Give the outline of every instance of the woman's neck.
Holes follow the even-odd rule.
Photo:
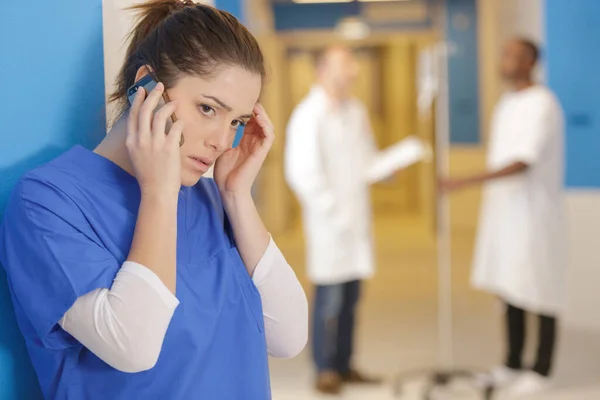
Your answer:
[[[102,141],[94,150],[94,152],[106,158],[114,163],[130,174],[134,175],[133,167],[126,147],[127,129],[127,114],[123,114],[112,127],[105,138]]]

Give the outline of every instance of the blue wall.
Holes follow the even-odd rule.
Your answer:
[[[243,23],[245,23],[246,17],[245,6],[246,8],[245,0],[215,0],[215,7],[219,9],[224,10],[234,15],[237,19]]]
[[[480,140],[479,87],[478,79],[477,18],[476,0],[446,0],[446,7],[445,21],[446,29],[446,39],[455,46],[454,52],[450,55],[448,64],[449,82],[450,134],[450,143],[455,144],[478,144]]]
[[[76,143],[91,147],[104,135],[104,87],[101,0],[63,0],[58,2],[34,0],[26,2],[0,1],[0,71],[2,94],[0,98],[0,215],[2,215],[7,198],[15,182],[22,173],[49,160]],[[16,325],[3,269],[0,270],[0,400],[24,399],[31,400],[41,398],[36,378],[31,366],[20,332]]]
[[[566,156],[567,160],[566,185],[572,188],[600,188],[600,114],[600,76],[597,69],[600,64],[600,0],[579,0],[575,2],[562,0],[546,0],[545,9],[546,52],[545,56],[548,84],[557,94],[565,110],[566,122]]]
[[[341,3],[295,3],[290,1],[286,2],[274,2],[272,8],[274,16],[275,28],[278,31],[321,29],[334,29],[340,20],[350,17],[363,17],[373,30],[422,30],[431,28],[431,17],[432,5],[436,0],[421,0],[420,2],[426,9],[426,14],[421,18],[415,18],[411,20],[384,22],[378,21],[369,17],[366,9],[373,4],[356,1]]]
[[[279,31],[307,29],[333,29],[340,20],[346,17],[355,17],[360,15],[360,3],[356,2],[344,3],[332,3],[302,4],[288,2],[284,3],[274,3],[273,6],[275,29]]]

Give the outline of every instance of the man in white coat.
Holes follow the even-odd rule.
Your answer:
[[[497,386],[510,385],[509,391],[515,394],[527,394],[544,389],[550,376],[555,345],[557,318],[563,305],[563,290],[566,248],[562,190],[563,182],[563,113],[559,102],[548,88],[533,82],[532,75],[538,56],[538,49],[534,43],[524,39],[513,39],[504,46],[501,64],[501,74],[511,88],[500,100],[494,112],[488,153],[487,172],[462,179],[452,179],[442,182],[442,187],[449,191],[485,182],[484,195],[474,262],[472,282],[475,287],[497,295],[506,305],[507,346],[508,354],[504,366],[494,369],[488,377]],[[537,314],[540,322],[537,358],[531,369],[525,369],[521,361],[525,338],[525,312]]]
[[[378,380],[366,377],[351,367],[356,309],[360,294],[361,282],[374,274],[374,261],[372,244],[371,207],[367,171],[377,154],[366,108],[357,100],[351,97],[351,88],[358,74],[358,64],[350,50],[340,47],[326,49],[317,59],[318,83],[295,109],[288,126],[286,141],[285,160],[286,179],[301,203],[307,247],[308,276],[316,287],[313,318],[313,356],[317,371],[316,390],[327,393],[339,393],[343,382],[364,383],[377,383]]]

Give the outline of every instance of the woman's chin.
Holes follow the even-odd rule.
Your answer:
[[[182,171],[182,186],[189,187],[195,186],[199,181],[204,174],[198,172]]]

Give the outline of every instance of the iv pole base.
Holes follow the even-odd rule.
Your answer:
[[[485,370],[475,369],[458,369],[423,371],[403,374],[398,377],[394,384],[394,397],[401,399],[402,394],[402,387],[405,381],[413,377],[424,375],[427,377],[425,386],[421,398],[424,400],[435,400],[434,393],[436,389],[442,388],[450,385],[452,381],[458,379],[475,382],[477,374],[485,372]],[[495,389],[493,385],[482,386],[473,384],[472,387],[481,393],[481,399],[488,400],[492,400]]]

